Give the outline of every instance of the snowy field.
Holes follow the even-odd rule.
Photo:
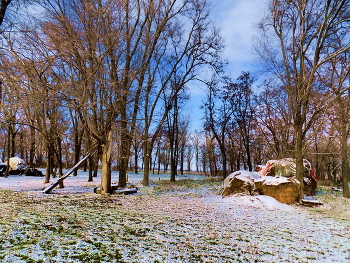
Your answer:
[[[87,182],[87,173],[79,171],[78,176],[66,178],[64,189],[54,189],[51,194],[43,194],[41,190],[51,184],[43,184],[43,177],[11,176],[7,178],[0,178],[0,262],[164,262],[168,263],[179,262],[326,262],[350,262],[350,223],[312,214],[301,207],[281,204],[271,197],[263,196],[233,196],[222,199],[218,192],[221,182],[194,176],[203,180],[178,180],[178,183],[170,184],[158,179],[168,179],[169,175],[151,175],[152,183],[150,187],[141,187],[142,175],[129,174],[129,182],[138,185],[140,189],[137,194],[123,196],[102,196],[93,193],[93,188],[99,185],[100,176],[93,182]],[[118,174],[114,172],[112,182],[118,182]],[[192,177],[187,174],[184,179]]]
[[[51,178],[50,183],[44,184],[44,177],[25,176],[13,175],[9,175],[9,177],[7,178],[0,177],[0,189],[6,189],[18,191],[39,191],[45,188],[58,179],[59,178]],[[88,172],[84,172],[83,170],[78,170],[77,176],[70,176],[64,180],[65,189],[54,190],[53,192],[69,192],[73,191],[80,192],[85,192],[90,190],[89,186],[93,187],[94,186],[96,187],[100,185],[101,171],[98,172],[98,176],[93,178],[94,182],[88,182]],[[141,184],[143,177],[143,173],[136,174],[134,173],[128,173],[128,182],[137,185]],[[161,180],[170,178],[170,174],[153,174],[151,173],[149,177],[151,181],[155,182]],[[195,180],[204,178],[204,176],[191,174],[192,175],[178,175],[177,180],[190,178]],[[112,172],[112,184],[117,184],[118,180],[118,172]],[[46,172],[42,169],[39,169],[44,173]],[[64,170],[65,173],[68,170]]]

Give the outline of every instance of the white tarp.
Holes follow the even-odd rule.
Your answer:
[[[10,171],[11,170],[25,170],[27,167],[24,160],[18,157],[11,157],[9,160]]]

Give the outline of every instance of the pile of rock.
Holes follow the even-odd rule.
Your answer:
[[[237,171],[227,177],[224,182],[224,188],[222,193],[222,197],[234,194],[255,195],[266,195],[274,198],[281,203],[290,204],[296,202],[300,199],[299,196],[300,182],[296,179],[295,172],[295,160],[289,158],[278,160],[270,160],[259,172]],[[315,195],[316,191],[317,183],[315,174],[309,162],[305,159],[304,164],[305,171],[304,176],[304,191],[305,195]]]
[[[287,204],[291,204],[299,200],[299,190],[300,184],[298,180],[294,177],[280,177],[266,176],[260,177],[258,174],[246,171],[236,171],[227,177],[224,182],[224,188],[222,194],[223,197],[228,196],[233,194],[256,195],[265,195],[270,196],[274,198],[279,202]]]

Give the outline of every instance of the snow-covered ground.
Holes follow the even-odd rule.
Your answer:
[[[69,252],[75,253],[103,253],[96,247],[116,248],[121,254],[124,262],[197,262],[199,257],[204,262],[350,262],[350,247],[349,222],[339,222],[330,218],[312,216],[300,207],[282,204],[268,196],[247,196],[237,195],[223,198],[207,189],[191,189],[181,192],[171,191],[160,194],[151,192],[155,184],[150,187],[141,187],[137,195],[100,197],[91,194],[76,195],[76,199],[65,198],[67,194],[92,192],[94,187],[100,184],[100,175],[91,182],[87,182],[88,174],[79,170],[78,176],[65,179],[65,189],[54,189],[49,199],[40,191],[51,184],[43,184],[44,177],[11,176],[7,178],[0,178],[0,189],[8,189],[16,191],[25,191],[42,198],[23,198],[38,211],[26,211],[15,225],[12,232],[3,232],[10,237],[17,237],[11,242],[27,245],[23,250],[6,244],[8,252],[2,262],[25,262],[16,260],[22,255],[45,260],[51,250],[56,253],[56,260],[51,262],[89,262],[72,259],[65,255]],[[11,197],[11,204],[7,208],[7,202],[2,203],[4,211],[11,209],[20,215],[16,200]],[[38,243],[33,245],[25,243],[28,233],[37,234]],[[142,174],[138,175],[129,173],[129,182],[140,185]],[[81,237],[70,235],[68,230],[75,234],[75,227],[81,224]],[[169,175],[151,175],[151,180],[168,179]],[[67,247],[67,238],[75,238],[77,243]],[[118,174],[113,172],[112,183],[118,182]],[[61,234],[55,230],[62,226],[67,236]],[[44,215],[45,225],[39,222]],[[99,211],[100,206],[105,208],[104,212]],[[61,205],[55,210],[56,202]],[[80,206],[75,206],[76,202],[80,202]],[[118,242],[113,241],[111,237],[115,238]],[[47,247],[46,242],[52,242]],[[192,178],[187,174],[185,178]],[[93,217],[89,217],[93,211]],[[17,220],[17,215],[13,217]]]
[[[17,191],[40,191],[47,187],[51,184],[55,182],[59,178],[51,178],[50,183],[44,183],[44,177],[27,176],[13,175],[9,175],[9,178],[0,177],[0,189],[7,189]],[[88,182],[88,173],[81,170],[79,170],[77,176],[70,176],[64,180],[65,189],[54,189],[55,192],[68,192],[76,191],[77,193],[90,191],[92,187],[96,187],[100,185],[101,175],[101,171],[98,172],[98,176],[93,178],[94,182]],[[140,184],[143,178],[143,173],[138,174],[132,173],[128,173],[128,182],[132,184]],[[155,181],[165,179],[169,179],[170,174],[150,174],[150,180]],[[198,179],[205,177],[198,175],[178,175],[176,179],[183,179],[187,178]],[[118,180],[118,172],[112,172],[112,184],[117,184]],[[41,171],[45,172],[44,170]]]
[[[241,205],[255,207],[263,207],[269,209],[275,209],[288,210],[293,209],[292,207],[281,203],[271,197],[262,195],[256,196],[252,196],[236,195],[224,198],[218,195],[204,195],[204,197],[207,202],[213,202],[220,203],[223,209],[233,202]],[[6,189],[16,191],[27,191],[39,193],[58,179],[59,178],[51,178],[50,183],[44,183],[44,177],[21,176],[17,175],[11,175],[7,178],[0,177],[0,189]],[[71,176],[64,180],[64,184],[65,188],[61,189],[56,188],[50,193],[67,194],[92,192],[94,187],[98,187],[100,184],[100,180],[101,176],[99,171],[97,178],[96,176],[93,182],[88,182],[88,173],[81,170],[79,170],[77,176]],[[143,178],[143,174],[128,173],[128,182],[135,185],[142,188],[141,183]],[[150,180],[156,183],[158,180],[169,179],[169,174],[150,174]],[[203,179],[205,176],[197,175],[178,175],[176,180],[185,179]],[[112,184],[117,184],[118,180],[118,172],[112,172]]]

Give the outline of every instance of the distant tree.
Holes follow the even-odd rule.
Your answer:
[[[293,129],[292,116],[287,102],[288,100],[287,95],[284,88],[267,81],[260,86],[264,90],[259,94],[258,101],[259,106],[257,110],[257,119],[259,123],[260,133],[263,137],[265,142],[265,152],[268,152],[269,159],[278,159],[288,157],[293,157]]]
[[[330,109],[333,116],[332,120],[335,128],[339,134],[341,171],[343,188],[343,197],[350,198],[349,184],[350,180],[350,169],[349,165],[350,161],[349,145],[350,129],[350,82],[349,84],[350,76],[350,52],[348,51],[333,59],[329,64],[329,68],[330,74],[326,75],[325,80],[326,85],[330,86],[334,93],[335,98],[332,106]],[[347,92],[342,92],[345,88]]]
[[[165,121],[169,112],[175,105],[176,98],[185,90],[188,82],[198,78],[199,71],[203,68],[210,65],[214,67],[221,64],[222,41],[218,32],[209,19],[209,7],[207,1],[203,0],[197,0],[193,1],[185,1],[181,3],[173,1],[170,9],[168,15],[174,14],[163,20],[159,17],[159,21],[167,21],[167,28],[162,32],[161,37],[157,42],[156,49],[153,54],[152,60],[155,64],[148,64],[147,76],[144,80],[143,87],[143,92],[144,103],[142,119],[144,120],[143,158],[145,165],[143,184],[148,185],[149,181],[147,164],[152,153],[154,143],[159,133],[164,127]],[[150,129],[153,127],[155,130],[150,137]],[[181,30],[186,27],[189,30]]]
[[[169,142],[170,160],[170,180],[171,182],[175,182],[176,178],[178,165],[179,161],[179,139],[180,133],[179,129],[180,124],[179,107],[179,101],[177,97],[176,97],[170,111],[168,113],[166,120],[166,124],[167,138]]]
[[[204,102],[205,122],[205,129],[212,134],[216,141],[220,150],[222,161],[223,180],[225,179],[227,174],[227,148],[225,144],[225,140],[227,135],[229,125],[232,119],[234,113],[234,109],[232,106],[232,98],[235,91],[232,89],[233,85],[229,78],[225,77],[221,78],[218,75],[218,78],[214,78],[209,82],[206,83],[208,88],[206,101]]]
[[[193,158],[195,153],[194,136],[193,134],[189,134],[186,139],[185,149],[184,153],[187,165],[187,170],[189,173],[192,169],[191,165],[192,163]]]
[[[252,134],[255,123],[256,117],[256,113],[257,105],[255,96],[252,89],[252,85],[254,81],[249,72],[242,72],[242,74],[238,77],[236,82],[231,85],[234,91],[231,98],[231,105],[234,110],[233,115],[233,119],[240,132],[241,137],[243,146],[245,150],[246,161],[249,171],[253,171],[252,154],[252,140],[253,142]]]
[[[198,131],[194,131],[196,132],[193,135],[192,144],[193,142],[194,152],[195,162],[196,172],[199,173],[200,169],[200,149],[201,139],[201,135]]]

